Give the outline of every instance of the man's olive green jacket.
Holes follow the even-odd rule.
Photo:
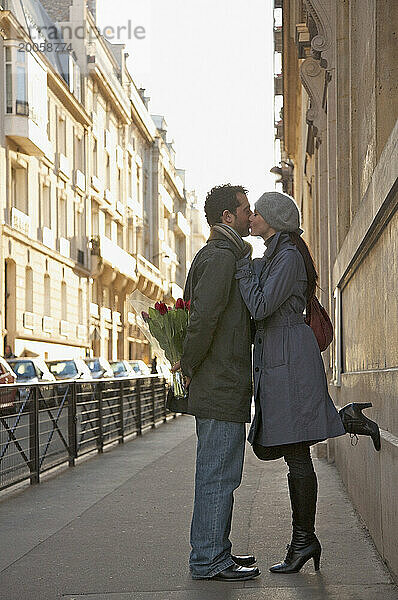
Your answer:
[[[251,334],[249,313],[241,297],[238,282],[235,278],[236,262],[242,256],[235,244],[220,233],[213,231],[206,245],[197,254],[189,271],[184,292],[184,300],[191,299],[191,316],[185,340],[181,366],[183,374],[192,378],[189,388],[188,413],[197,417],[237,422],[249,422],[252,390],[251,363]]]

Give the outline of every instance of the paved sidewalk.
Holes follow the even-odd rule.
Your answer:
[[[0,596],[2,600],[222,600],[398,600],[398,591],[374,548],[368,535],[357,519],[334,466],[315,459],[315,467],[319,477],[319,493],[317,531],[323,547],[320,572],[315,574],[312,560],[299,573],[292,575],[274,575],[267,567],[283,557],[290,533],[290,513],[286,479],[286,468],[282,460],[264,463],[257,460],[248,445],[243,483],[236,495],[232,538],[235,553],[255,552],[262,575],[257,579],[239,584],[207,581],[193,581],[189,575],[187,561],[189,550],[188,536],[192,504],[195,443],[193,418],[180,417],[134,440],[61,473],[37,486],[11,493],[0,499]]]

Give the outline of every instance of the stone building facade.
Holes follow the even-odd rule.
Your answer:
[[[175,152],[168,140],[164,117],[151,117],[144,90],[138,90],[126,66],[123,44],[111,44],[96,30],[96,2],[87,3],[83,0],[33,1],[0,0],[0,198],[2,226],[0,265],[1,323],[3,341],[13,346],[15,354],[37,354],[46,358],[99,355],[109,358],[150,358],[150,348],[137,326],[129,301],[129,294],[136,288],[152,299],[175,300],[181,293],[192,250],[189,219],[190,209],[184,184],[184,172],[175,168]],[[58,32],[56,40],[48,34],[56,28]]]
[[[392,571],[398,573],[397,539],[398,535],[397,497],[398,493],[398,291],[398,42],[398,3],[385,0],[336,0],[284,0],[275,2],[275,51],[283,72],[275,74],[275,93],[283,103],[281,114],[277,116],[277,137],[281,145],[281,162],[277,167],[283,189],[294,195],[302,211],[305,238],[312,248],[320,276],[320,298],[335,320],[335,342],[324,355],[331,394],[337,406],[341,407],[350,402],[372,402],[374,407],[366,413],[381,425],[382,449],[376,454],[369,438],[361,438],[357,446],[352,447],[348,436],[328,441],[328,457],[335,461],[355,505],[365,522],[380,553]]]

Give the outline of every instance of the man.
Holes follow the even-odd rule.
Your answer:
[[[191,528],[191,543],[190,568],[193,579],[220,579],[227,581],[252,579],[260,574],[257,567],[248,568],[255,562],[254,556],[232,556],[229,538],[232,516],[233,492],[241,483],[245,443],[245,422],[250,422],[251,386],[251,347],[250,316],[243,302],[235,277],[236,261],[249,253],[251,248],[241,237],[249,235],[249,219],[251,212],[245,188],[228,184],[213,188],[207,196],[205,206],[206,217],[212,231],[207,243],[195,257],[188,275],[184,293],[185,300],[191,299],[191,313],[181,361],[175,367],[180,366],[189,386],[188,413],[196,416],[197,450],[194,507]]]
[[[5,347],[5,349],[4,358],[8,360],[9,359],[16,358],[16,356],[13,352],[11,346],[7,344]]]

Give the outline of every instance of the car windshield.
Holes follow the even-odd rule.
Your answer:
[[[31,379],[37,377],[37,375],[33,363],[30,361],[22,361],[13,363],[13,369],[16,374],[18,379]]]
[[[120,361],[116,362],[111,363],[111,366],[113,373],[118,374],[126,371],[125,365]]]
[[[67,361],[61,361],[54,363],[49,363],[49,369],[52,374],[57,378],[63,378],[74,377],[77,373],[77,369],[75,364],[73,360],[69,360]]]
[[[103,371],[101,370],[103,370],[98,359],[91,359],[86,361],[85,361],[91,372]]]

